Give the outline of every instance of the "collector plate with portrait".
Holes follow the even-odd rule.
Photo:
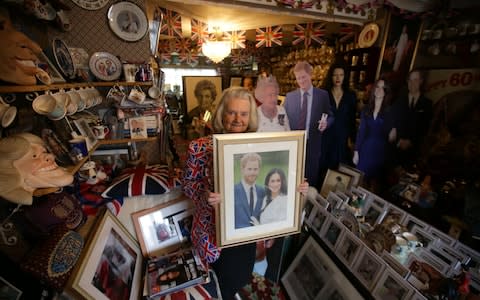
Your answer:
[[[372,46],[376,41],[378,37],[379,33],[379,26],[375,23],[368,23],[370,24],[366,24],[360,33],[358,39],[358,44],[360,48],[367,48]]]
[[[120,77],[122,70],[122,65],[119,59],[115,56],[107,52],[96,52],[90,57],[89,64],[89,68],[96,78],[106,81],[112,81],[116,80]]]
[[[74,64],[73,59],[71,55],[67,46],[63,40],[57,38],[52,41],[52,51],[56,62],[61,72],[68,78],[74,78],[76,73]]]
[[[148,21],[145,12],[140,7],[133,3],[129,2],[119,2],[112,5],[109,9],[107,15],[110,28],[117,36],[126,41],[137,41],[144,37],[148,29]]]
[[[73,2],[80,7],[87,10],[96,10],[100,9],[106,5],[109,1],[110,0],[72,0],[72,2]]]

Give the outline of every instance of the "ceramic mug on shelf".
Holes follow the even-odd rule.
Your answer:
[[[127,99],[138,104],[142,104],[147,96],[145,94],[140,87],[136,86],[134,86],[131,90]]]
[[[92,130],[97,139],[105,139],[110,131],[108,127],[103,125],[97,125],[92,127]]]
[[[53,120],[59,120],[65,116],[66,112],[66,107],[58,102],[52,95],[50,91],[47,92],[36,97],[32,103],[32,107],[35,112],[39,114],[44,115]]]
[[[123,64],[123,68],[125,80],[127,82],[135,82],[135,77],[138,70],[138,66],[135,64]]]
[[[17,113],[17,109],[15,106],[11,106],[7,103],[4,101],[2,97],[0,97],[0,119],[2,127],[7,127],[12,124],[15,118]]]

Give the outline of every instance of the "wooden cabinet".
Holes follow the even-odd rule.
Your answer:
[[[371,84],[375,81],[375,77],[378,64],[380,49],[379,47],[371,47],[369,48],[357,48],[339,54],[339,58],[343,60],[346,66],[346,76],[345,80],[348,80],[349,86],[352,90],[365,90],[366,85]]]

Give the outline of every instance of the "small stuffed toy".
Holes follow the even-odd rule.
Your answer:
[[[0,80],[23,85],[35,85],[38,78],[43,84],[51,84],[51,79],[47,72],[38,67],[36,63],[38,61],[37,54],[42,52],[40,46],[31,40],[24,34],[16,30],[11,23],[10,19],[6,15],[6,13],[0,11],[0,39],[2,42],[2,47],[0,47]]]

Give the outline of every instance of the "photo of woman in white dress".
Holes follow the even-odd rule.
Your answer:
[[[274,168],[265,176],[265,195],[259,221],[254,217],[252,217],[252,223],[256,225],[282,221],[286,219],[287,213],[287,182],[285,173],[282,169]]]

